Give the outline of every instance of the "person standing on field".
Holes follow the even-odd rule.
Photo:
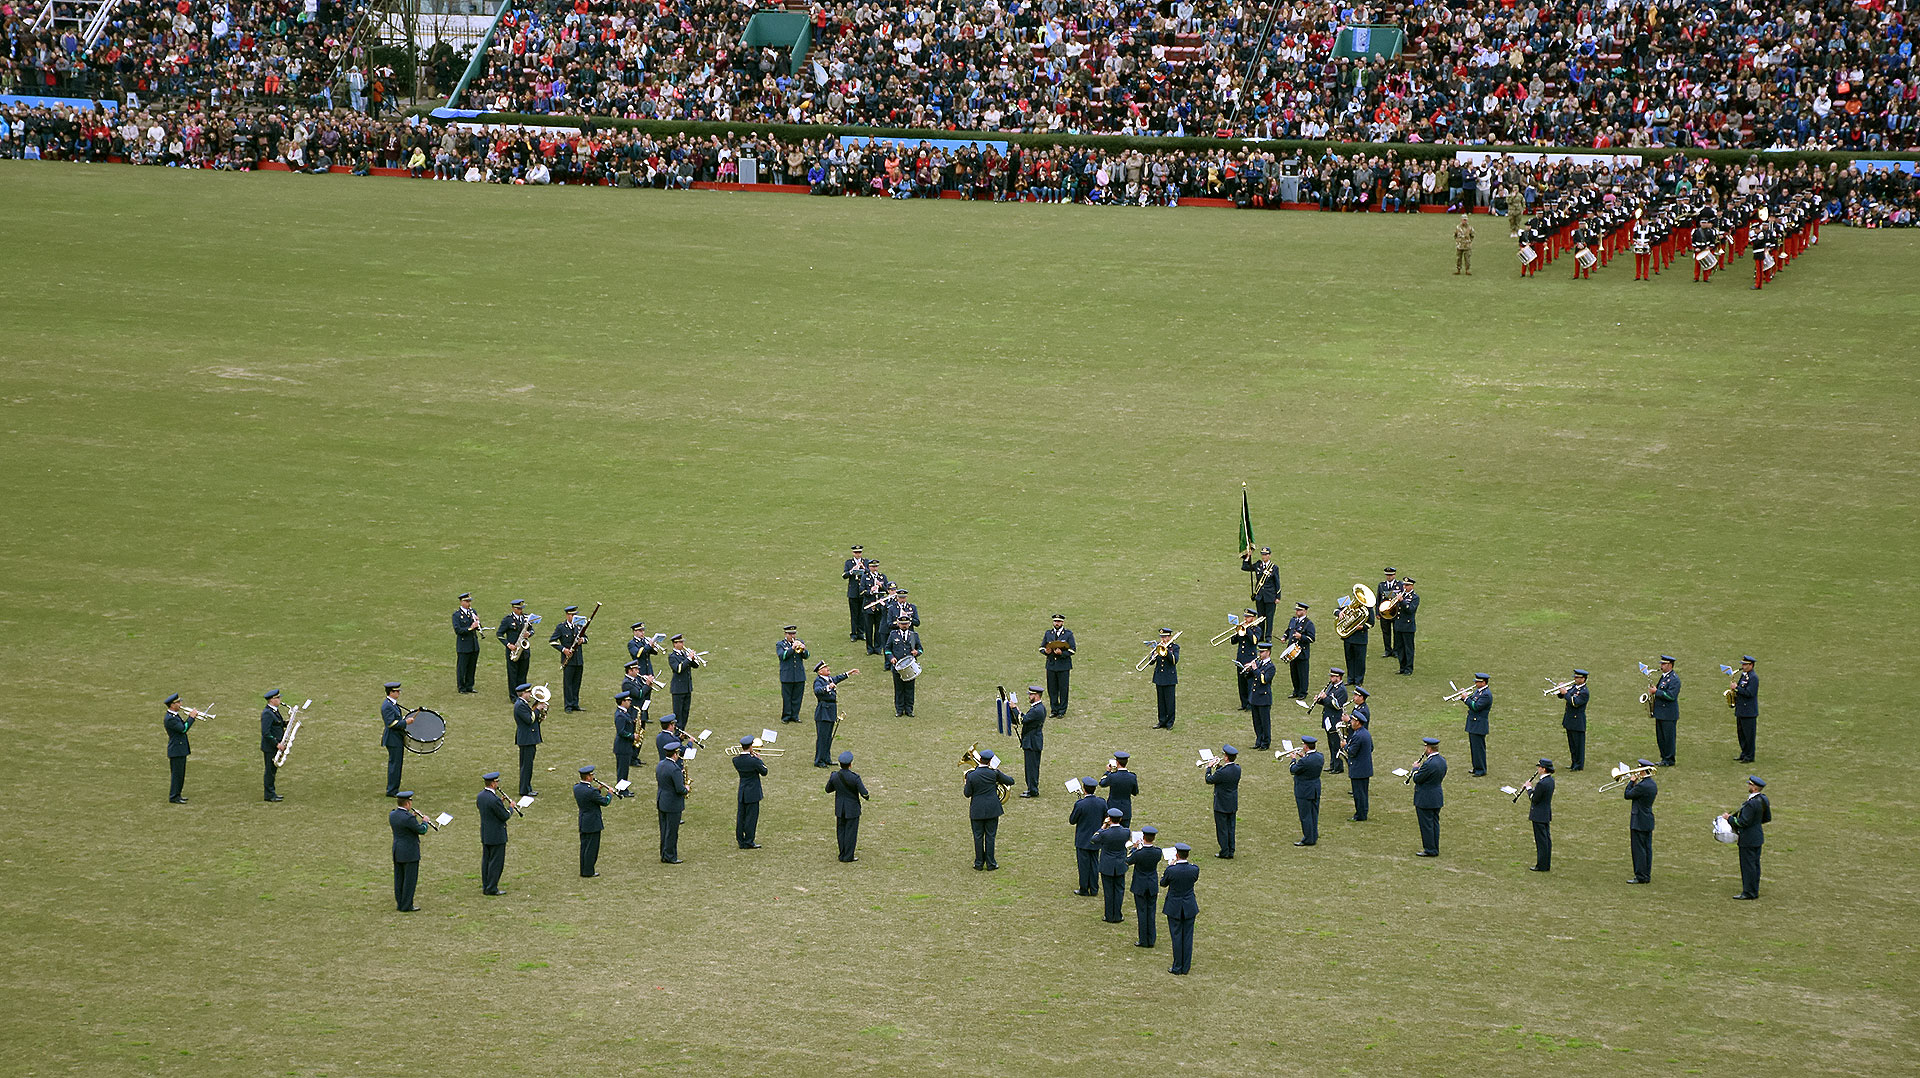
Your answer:
[[[1471,259],[1471,251],[1475,235],[1470,214],[1463,214],[1453,233],[1456,250],[1456,264],[1455,275],[1465,274],[1471,275],[1470,263]]]

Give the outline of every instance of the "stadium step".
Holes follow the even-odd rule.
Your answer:
[[[92,46],[103,32],[113,11],[118,6],[118,0],[46,0],[30,26],[36,31],[58,30],[65,27],[73,30],[83,46]]]

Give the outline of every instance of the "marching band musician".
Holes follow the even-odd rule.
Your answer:
[[[690,718],[692,687],[692,673],[698,664],[695,654],[686,647],[683,634],[676,633],[671,639],[672,648],[667,656],[670,672],[669,690],[672,697],[674,714],[680,719],[683,730]]]
[[[1152,682],[1156,688],[1158,718],[1156,729],[1173,729],[1176,718],[1175,692],[1178,680],[1177,669],[1180,651],[1178,643],[1173,641],[1174,631],[1170,628],[1163,627],[1159,632],[1159,642],[1153,654],[1152,671]]]
[[[591,780],[596,766],[589,764],[578,768],[579,778],[572,790],[577,804],[580,847],[579,873],[582,878],[598,877],[597,861],[603,824],[601,809],[612,802],[613,797]]]
[[[776,642],[775,650],[778,661],[778,676],[782,700],[780,723],[797,723],[802,699],[802,689],[807,679],[804,660],[807,655],[807,647],[797,637],[797,625],[790,624],[783,627],[783,638]]]
[[[1591,279],[1593,262],[1583,265],[1578,256],[1578,252],[1590,252],[1596,238],[1589,221],[1583,218],[1576,224],[1571,237],[1576,253],[1573,260],[1575,280]]]
[[[576,621],[577,606],[570,605],[564,608],[564,617],[550,634],[549,643],[561,657],[563,682],[564,710],[568,712],[579,712],[579,693],[584,671],[584,631]]]
[[[1399,659],[1399,674],[1411,676],[1413,672],[1415,650],[1416,616],[1420,598],[1414,589],[1415,581],[1411,578],[1406,578],[1401,589],[1401,602],[1396,606],[1394,621],[1394,653]]]
[[[1438,751],[1439,738],[1426,736],[1423,740],[1424,748],[1423,757],[1412,773],[1410,780],[1414,788],[1414,804],[1423,848],[1415,855],[1423,857],[1439,857],[1439,813],[1444,804],[1442,785],[1448,765]]]
[[[1340,723],[1349,698],[1344,669],[1340,667],[1332,667],[1329,671],[1328,683],[1314,699],[1322,708],[1321,725],[1328,742],[1326,750],[1329,763],[1327,773],[1336,774],[1345,772],[1344,765],[1339,754],[1342,742]]]
[[[1740,753],[1737,762],[1754,762],[1755,750],[1757,726],[1759,681],[1754,669],[1755,658],[1748,655],[1743,657],[1732,687],[1734,693],[1733,710]]]
[[[1260,630],[1260,639],[1271,640],[1276,611],[1276,605],[1281,595],[1281,588],[1276,565],[1272,562],[1272,548],[1263,546],[1260,550],[1260,560],[1256,564],[1248,551],[1242,554],[1242,571],[1253,574],[1250,584],[1250,599],[1256,608],[1252,612],[1263,618]]]
[[[1690,235],[1690,243],[1694,256],[1694,269],[1693,280],[1698,283],[1710,283],[1712,268],[1703,268],[1700,260],[1702,256],[1719,245],[1719,239],[1710,219],[1709,211],[1703,211]]]
[[[660,720],[660,730],[656,737],[657,761],[664,761],[671,754],[668,746],[680,743],[680,731],[684,729],[684,724],[674,715],[670,713]]]
[[[514,699],[513,687],[528,679],[530,665],[530,650],[522,649],[517,659],[513,656],[513,652],[528,624],[528,617],[524,610],[524,600],[513,600],[510,605],[510,611],[502,620],[495,633],[496,642],[502,646],[506,657],[506,681],[509,692],[509,700]]]
[[[1375,619],[1375,611],[1368,607],[1366,621],[1341,641],[1348,683],[1356,686],[1364,683],[1366,668],[1370,628]]]
[[[879,655],[886,635],[891,629],[892,623],[885,620],[885,616],[876,605],[875,610],[868,611],[865,620],[864,636],[868,655]],[[879,560],[871,559],[866,562],[866,570],[863,576],[863,600],[866,605],[875,605],[885,593],[890,582],[885,574],[879,571]]]
[[[398,702],[402,684],[396,680],[384,683],[385,695],[381,707],[381,715],[383,728],[382,745],[387,749],[387,787],[386,796],[397,798],[402,777],[406,726],[414,722]]]
[[[850,640],[861,640],[865,638],[866,628],[866,615],[864,611],[864,577],[866,570],[863,545],[855,544],[851,548],[851,556],[844,562],[843,577],[846,581],[846,591],[850,621]]]
[[[1213,810],[1219,851],[1216,856],[1222,859],[1233,859],[1236,851],[1238,795],[1238,787],[1242,778],[1242,768],[1237,762],[1238,749],[1229,744],[1223,744],[1221,751],[1225,761],[1217,766],[1209,766],[1205,772],[1205,782],[1213,787]]]
[[[736,819],[736,842],[739,849],[761,849],[756,840],[760,806],[764,796],[761,778],[770,772],[765,760],[754,750],[755,737],[744,734],[740,739],[740,751],[731,758],[738,776]]]
[[[837,718],[837,685],[859,672],[852,668],[846,674],[834,675],[825,660],[815,663],[813,690],[816,700],[815,722],[816,726],[816,745],[814,763],[815,768],[827,768],[832,766],[828,756]]]
[[[531,685],[523,683],[516,687],[516,701],[514,707],[515,736],[514,741],[519,753],[519,796],[535,796],[531,786],[534,764],[538,746],[542,743],[541,725],[546,708],[535,706],[531,699]]]
[[[1741,900],[1754,900],[1758,898],[1761,866],[1761,853],[1764,840],[1763,825],[1771,821],[1770,801],[1763,792],[1767,782],[1755,775],[1748,775],[1748,796],[1736,813],[1721,815],[1736,832],[1742,883],[1741,892],[1732,897]]]
[[[1119,808],[1109,807],[1104,821],[1093,837],[1094,846],[1098,852],[1097,864],[1103,901],[1103,920],[1107,923],[1124,923],[1122,897],[1125,892],[1126,850],[1132,836]]]
[[[456,692],[464,694],[475,693],[474,681],[479,653],[480,617],[473,609],[471,593],[463,593],[458,597],[459,605],[452,615],[452,627],[456,640]]]
[[[1130,754],[1124,750],[1116,750],[1113,755],[1098,786],[1107,790],[1106,801],[1108,809],[1121,809],[1123,823],[1130,824],[1133,796],[1139,792],[1139,781],[1137,775],[1130,770]]]
[[[678,833],[690,788],[683,761],[684,745],[676,740],[665,744],[666,757],[656,764],[657,806],[659,820],[660,858],[662,864],[681,864],[677,849]]]
[[[1550,872],[1552,848],[1550,825],[1552,818],[1552,801],[1554,790],[1554,762],[1542,757],[1538,762],[1535,778],[1525,786],[1529,800],[1528,818],[1532,825],[1536,852],[1536,863],[1528,870],[1539,872]]]
[[[648,675],[642,671],[642,659],[635,658],[628,661],[620,690],[628,693],[635,709],[650,700],[653,689]],[[640,724],[644,729],[645,721],[645,711],[641,712]]]
[[[1292,690],[1289,699],[1305,699],[1307,695],[1307,682],[1312,643],[1315,638],[1315,628],[1307,613],[1309,606],[1303,602],[1296,602],[1294,616],[1289,620],[1282,642],[1300,644],[1300,652],[1288,663]]]
[[[1069,814],[1067,821],[1075,827],[1075,849],[1078,872],[1078,880],[1075,894],[1079,896],[1097,895],[1097,849],[1092,838],[1106,820],[1107,802],[1096,792],[1097,782],[1092,776],[1079,779],[1082,795],[1076,801]]]
[[[414,902],[420,858],[419,837],[430,829],[425,819],[411,809],[414,791],[397,791],[396,806],[389,814],[390,827],[393,833],[392,854],[394,869],[394,895],[398,912],[417,912],[420,908]]]
[[[1391,566],[1386,566],[1383,572],[1385,578],[1378,585],[1375,592],[1376,600],[1375,610],[1378,623],[1382,630],[1383,648],[1383,657],[1396,658],[1396,632],[1395,617],[1378,616],[1379,607],[1404,590],[1404,584],[1396,578],[1396,570]],[[1370,617],[1370,625],[1376,619]]]
[[[646,678],[653,678],[654,672],[651,657],[663,651],[652,638],[647,635],[644,620],[632,624],[633,636],[628,643],[630,658],[638,663],[638,673]]]
[[[1489,679],[1485,673],[1474,673],[1474,685],[1467,690],[1461,700],[1466,709],[1465,730],[1469,742],[1472,767],[1469,777],[1481,777],[1487,773],[1485,741],[1490,728],[1489,721],[1493,697],[1488,683]]]
[[[998,769],[995,754],[990,750],[981,750],[978,755],[978,766],[968,770],[964,776],[962,796],[969,799],[969,816],[974,842],[974,870],[997,871],[996,841],[999,819],[1005,812],[999,796],[999,786],[1012,786],[1016,780]]]
[[[1233,632],[1231,638],[1235,646],[1235,661],[1239,708],[1244,711],[1251,710],[1251,700],[1252,670],[1256,659],[1261,638],[1257,628],[1249,628],[1249,624],[1258,613],[1254,608],[1247,608],[1242,623]]]
[[[1024,776],[1028,788],[1019,795],[1023,798],[1038,798],[1039,786],[1041,762],[1044,745],[1044,726],[1048,716],[1046,706],[1041,703],[1042,688],[1030,684],[1027,688],[1028,708],[1021,718],[1019,744],[1023,752]]]
[[[1311,735],[1302,735],[1299,755],[1289,763],[1289,770],[1293,777],[1294,796],[1303,837],[1292,845],[1298,847],[1310,847],[1317,844],[1319,807],[1325,758],[1317,747],[1317,738]]]
[[[1661,757],[1659,767],[1675,767],[1677,743],[1678,699],[1682,684],[1674,670],[1675,658],[1664,654],[1660,657],[1658,678],[1651,693],[1650,713],[1655,725],[1656,740]]]
[[[839,858],[841,863],[851,863],[859,860],[856,853],[860,819],[862,812],[861,800],[870,799],[870,794],[860,775],[852,770],[854,756],[851,751],[844,750],[838,755],[839,769],[830,775],[825,785],[825,792],[835,794],[834,811]]]
[[[507,824],[513,813],[505,794],[497,788],[501,773],[495,770],[483,774],[484,787],[476,797],[476,806],[480,820],[480,838],[482,845],[481,881],[483,896],[497,896],[504,894],[498,887],[504,870],[505,855],[508,838]]]
[[[917,680],[902,679],[899,672],[899,662],[908,657],[916,658],[922,654],[922,647],[919,635],[911,626],[909,616],[902,614],[896,620],[894,628],[888,637],[885,650],[885,662],[888,668],[894,672],[894,689],[896,716],[913,717],[915,703]]]
[[[1137,947],[1153,948],[1157,941],[1157,903],[1159,888],[1159,870],[1164,858],[1161,848],[1156,845],[1157,827],[1145,824],[1140,830],[1140,840],[1132,845],[1127,861],[1133,868],[1129,889],[1134,899],[1138,932]]]
[[[1065,615],[1057,613],[1052,618],[1052,627],[1043,633],[1040,649],[1045,658],[1046,684],[1050,717],[1057,718],[1064,716],[1068,707],[1070,674],[1077,645],[1074,634],[1065,627]]]
[[[164,702],[163,726],[168,736],[166,752],[170,769],[169,803],[181,804],[189,801],[183,794],[187,758],[191,752],[188,734],[195,720],[194,716],[184,713],[179,704],[180,693],[172,693]],[[392,781],[397,781],[397,770],[390,769]]]
[[[918,628],[921,624],[916,605],[905,598],[910,592],[905,588],[898,588],[895,593],[896,601],[890,606],[896,618],[905,617],[913,628]]]
[[[1369,786],[1373,771],[1373,740],[1370,728],[1370,711],[1367,700],[1368,692],[1364,687],[1356,686],[1353,691],[1358,698],[1349,716],[1351,731],[1344,742],[1354,808],[1350,821],[1363,822],[1368,819],[1370,805],[1369,798]]]
[[[1631,246],[1635,256],[1635,281],[1651,281],[1651,255],[1655,234],[1655,229],[1652,223],[1643,219],[1640,210],[1635,210],[1636,220],[1632,230]]]
[[[1646,884],[1650,882],[1652,855],[1652,838],[1655,825],[1653,806],[1658,793],[1657,784],[1649,770],[1645,777],[1631,779],[1624,787],[1623,796],[1630,804],[1630,850],[1634,875],[1627,882],[1631,884]],[[1656,766],[1653,761],[1642,758],[1637,761],[1641,769],[1650,769]]]
[[[1251,681],[1248,698],[1250,706],[1254,738],[1254,751],[1261,751],[1270,748],[1272,683],[1277,670],[1271,658],[1271,641],[1260,641],[1254,665],[1249,675]]]
[[[1166,890],[1163,911],[1168,921],[1173,951],[1173,966],[1169,967],[1169,974],[1186,975],[1191,969],[1194,932],[1198,911],[1194,890],[1200,868],[1189,861],[1191,849],[1186,843],[1175,843],[1175,859],[1162,874],[1161,884]]]
[[[263,799],[268,802],[278,802],[284,799],[277,794],[275,783],[278,769],[274,759],[287,732],[287,719],[279,709],[278,701],[282,693],[278,688],[264,694],[265,705],[260,716],[261,732],[261,749],[263,757]]]
[[[1570,771],[1577,772],[1584,770],[1584,746],[1587,727],[1586,709],[1590,695],[1587,683],[1588,671],[1577,668],[1572,671],[1573,683],[1555,693],[1565,701],[1563,724],[1566,734],[1570,758]]]
[[[616,707],[613,717],[615,738],[613,748],[616,761],[616,782],[629,781],[631,767],[638,753],[639,741],[644,722],[644,716],[632,702],[632,692],[624,689],[614,696]],[[626,799],[634,796],[630,789],[620,790],[618,796]]]

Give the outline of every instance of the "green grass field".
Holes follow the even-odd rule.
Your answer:
[[[1833,230],[1773,288],[1632,281],[1629,262],[1576,285],[1565,266],[1520,282],[1501,225],[1483,221],[1477,275],[1451,276],[1450,219],[1025,207],[507,188],[2,163],[0,391],[7,538],[0,550],[5,830],[0,1074],[341,1075],[1092,1073],[1130,1064],[1159,1071],[1381,1075],[1908,1074],[1916,1041],[1916,804],[1904,694],[1906,577],[1914,557],[1920,235]],[[1169,978],[1167,941],[1149,953],[1077,896],[1063,782],[1126,747],[1144,778],[1136,819],[1213,853],[1208,794],[1191,763],[1199,747],[1249,741],[1224,653],[1204,644],[1247,596],[1232,545],[1242,481],[1286,587],[1320,616],[1316,667],[1335,662],[1332,600],[1391,562],[1421,581],[1419,675],[1370,677],[1383,773],[1438,733],[1451,760],[1441,860],[1421,861],[1407,788],[1376,778],[1373,821],[1352,825],[1344,780],[1328,781],[1320,847],[1303,851],[1282,767],[1250,758],[1235,863],[1203,856],[1195,975]],[[830,808],[798,727],[771,776],[758,853],[732,849],[733,776],[717,750],[698,761],[679,867],[660,867],[648,801],[613,805],[597,880],[579,880],[567,773],[608,752],[625,627],[637,618],[713,652],[694,723],[733,738],[777,717],[773,641],[795,619],[817,655],[864,671],[842,688],[846,735],[873,790],[856,866],[835,863]],[[503,899],[478,895],[477,774],[514,763],[498,646],[485,644],[478,697],[453,694],[448,614],[466,589],[491,625],[515,597],[552,622],[563,604],[605,602],[587,660],[587,714],[548,722],[541,804],[513,828]],[[1038,635],[1061,608],[1081,641],[1071,715],[1050,725],[1043,800],[1011,804],[996,874],[975,874],[955,759],[972,742],[1012,752],[991,730],[992,688],[1036,679]],[[386,678],[453,724],[446,749],[407,766],[421,808],[460,818],[424,843],[419,916],[393,914],[377,709]],[[858,540],[913,592],[928,624],[918,720],[893,720],[887,676],[844,641],[843,550]],[[1654,886],[1629,888],[1625,802],[1594,793],[1611,762],[1652,752],[1635,662],[1681,657],[1680,767],[1661,776]],[[1718,662],[1761,657],[1760,772],[1773,784],[1762,902],[1736,904],[1737,858],[1707,828],[1744,795]],[[1535,876],[1526,814],[1495,789],[1566,746],[1541,679],[1579,664],[1595,671],[1588,771],[1560,777],[1553,875]],[[258,693],[317,701],[272,806],[259,800]],[[1162,623],[1186,630],[1179,730],[1156,733],[1137,642]],[[167,805],[159,700],[173,690],[220,713],[195,731],[188,806]],[[1459,708],[1438,699],[1476,668],[1495,675],[1491,776],[1468,780]],[[1312,729],[1281,700],[1276,738]],[[543,647],[532,680],[560,682]]]

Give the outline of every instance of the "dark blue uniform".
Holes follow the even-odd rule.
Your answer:
[[[1363,685],[1365,680],[1370,628],[1374,615],[1369,608],[1367,622],[1342,639],[1344,663],[1349,683],[1356,685]]]
[[[1177,642],[1167,645],[1167,653],[1163,656],[1156,651],[1152,666],[1152,683],[1156,686],[1157,716],[1156,728],[1172,729],[1176,720],[1176,688],[1178,680],[1177,668],[1180,654],[1180,647]]]
[[[508,698],[513,699],[515,686],[527,682],[531,659],[530,647],[523,649],[517,658],[513,656],[513,648],[528,625],[528,616],[516,609],[504,617],[496,629],[495,641],[503,647]]]
[[[1078,875],[1076,894],[1086,896],[1097,894],[1097,849],[1093,841],[1094,835],[1106,818],[1107,802],[1090,789],[1076,801],[1069,814],[1067,821],[1075,827],[1075,847]]]
[[[1137,775],[1123,766],[1103,776],[1099,781],[1098,786],[1106,790],[1106,807],[1110,809],[1116,808],[1122,811],[1121,824],[1130,825],[1132,812],[1132,798],[1139,792],[1139,781]]]
[[[1771,821],[1770,803],[1765,794],[1756,792],[1751,794],[1738,810],[1729,817],[1729,823],[1736,832],[1742,883],[1740,897],[1752,899],[1759,897],[1761,854],[1764,838],[1763,825]]]
[[[1584,770],[1584,750],[1587,727],[1586,708],[1591,695],[1586,684],[1574,684],[1557,694],[1564,700],[1563,727],[1566,732],[1570,761],[1570,769],[1575,772]]]
[[[1278,670],[1269,657],[1261,657],[1250,674],[1249,699],[1254,738],[1253,747],[1256,751],[1270,749],[1271,723],[1272,682]]]
[[[1646,883],[1651,879],[1652,837],[1655,826],[1653,807],[1658,791],[1657,783],[1651,778],[1627,782],[1622,796],[1630,802],[1630,848],[1634,875],[1633,882]]]
[[[1440,754],[1434,753],[1427,756],[1413,771],[1414,801],[1422,845],[1421,854],[1433,857],[1438,857],[1440,835],[1439,814],[1444,805],[1442,785],[1447,769],[1447,763]]]
[[[580,841],[580,876],[592,877],[597,875],[597,860],[603,823],[601,809],[612,802],[612,795],[604,792],[590,782],[582,781],[575,784],[573,791],[577,804]]]
[[[1414,669],[1415,639],[1417,629],[1416,618],[1421,598],[1410,586],[1402,591],[1402,599],[1395,611],[1395,617],[1392,622],[1393,645],[1394,653],[1398,658],[1400,675],[1411,675]]]
[[[1258,631],[1243,628],[1235,631],[1231,638],[1235,645],[1235,666],[1240,710],[1250,710],[1253,675],[1250,665],[1257,657],[1260,640]]]
[[[1185,861],[1176,861],[1165,869],[1161,882],[1166,891],[1162,909],[1168,921],[1173,951],[1173,963],[1168,972],[1180,975],[1189,974],[1192,962],[1194,928],[1198,912],[1195,887],[1199,873],[1198,866]]]
[[[1319,805],[1322,789],[1321,775],[1325,765],[1325,757],[1315,748],[1306,752],[1298,759],[1289,764],[1289,770],[1293,777],[1293,790],[1303,838],[1295,845],[1311,846],[1317,844]]]
[[[663,726],[662,730],[656,734],[656,744],[657,760],[665,761],[669,754],[667,745],[681,740],[680,730],[676,728],[667,728]]]
[[[1045,656],[1046,687],[1050,717],[1059,717],[1065,714],[1068,708],[1070,675],[1077,646],[1074,634],[1064,627],[1050,628],[1043,633],[1041,649]],[[1060,652],[1048,651],[1049,644],[1065,643],[1065,650]]]
[[[421,855],[419,837],[429,831],[429,825],[410,810],[396,807],[389,814],[390,826],[393,832],[392,857],[394,868],[394,893],[397,910],[405,912],[412,911]]]
[[[484,895],[500,895],[499,884],[504,871],[505,849],[508,842],[507,824],[513,813],[507,802],[505,794],[494,787],[481,789],[476,798],[476,807],[480,821],[480,838],[482,845],[481,881]]]
[[[1022,717],[1019,743],[1023,752],[1024,776],[1027,788],[1026,794],[1038,797],[1042,755],[1044,747],[1044,725],[1048,716],[1046,706],[1035,700]]]
[[[1754,762],[1757,727],[1759,679],[1754,671],[1743,671],[1738,674],[1733,687],[1734,695],[1733,710],[1740,753],[1739,762]]]
[[[963,778],[963,796],[969,798],[969,816],[974,842],[974,869],[997,869],[996,842],[999,818],[1005,813],[999,797],[999,787],[1013,785],[1015,780],[993,765],[971,768]]]
[[[1369,727],[1358,722],[1361,716],[1371,717],[1367,704],[1363,703],[1355,706],[1351,715],[1357,726],[1344,744],[1347,755],[1348,771],[1354,805],[1353,821],[1364,821],[1368,819],[1370,805],[1369,792],[1370,780],[1374,773],[1373,740]]]
[[[654,676],[652,657],[662,650],[651,637],[639,636],[629,640],[628,647],[631,658],[639,662],[639,673],[646,679]]]
[[[738,777],[736,821],[736,843],[740,849],[756,848],[757,825],[763,794],[762,776],[769,774],[769,768],[763,759],[746,751],[742,751],[732,758]]]
[[[613,715],[614,733],[613,751],[616,761],[616,780],[629,780],[631,767],[636,757],[642,714],[629,702],[617,707]]]
[[[1471,776],[1484,776],[1487,770],[1485,740],[1490,728],[1489,723],[1490,710],[1493,699],[1490,687],[1476,686],[1468,691],[1462,701],[1466,707],[1465,732],[1468,738],[1472,763]]]
[[[798,640],[788,641],[784,637],[774,645],[778,663],[778,673],[782,702],[780,720],[783,724],[797,722],[802,702],[803,688],[808,680],[804,661],[808,653],[804,643]]]
[[[1290,698],[1303,700],[1307,695],[1307,688],[1310,676],[1311,646],[1315,638],[1315,627],[1310,618],[1302,614],[1290,619],[1283,638],[1288,642],[1298,642],[1301,646],[1299,654],[1288,662],[1292,691]]]
[[[1123,923],[1123,897],[1126,892],[1127,847],[1132,835],[1124,823],[1114,823],[1109,816],[1109,823],[1094,833],[1093,842],[1098,854],[1097,864],[1104,904],[1103,920],[1109,923]]]
[[[1236,854],[1238,789],[1242,776],[1242,767],[1236,762],[1229,762],[1218,767],[1206,770],[1205,782],[1213,787],[1213,808],[1219,852],[1218,857],[1231,860]]]
[[[863,608],[866,601],[864,593],[865,561],[861,558],[849,558],[844,562],[843,577],[846,581],[846,592],[850,621],[850,640],[863,640],[866,634],[866,614]]]
[[[695,655],[690,649],[677,648],[668,652],[667,658],[670,669],[669,690],[672,697],[674,714],[681,719],[683,729],[690,719],[692,684],[692,671],[696,668]]]
[[[454,611],[451,618],[452,627],[456,640],[456,692],[461,693],[475,692],[474,683],[479,652],[479,632],[481,624],[479,615],[469,608],[461,607]]]
[[[839,859],[843,863],[857,860],[856,852],[860,817],[862,812],[861,800],[870,798],[861,776],[849,767],[844,766],[830,775],[825,785],[825,791],[835,795],[834,811]]]
[[[688,791],[684,766],[679,759],[670,757],[656,763],[657,798],[656,803],[659,819],[660,845],[660,858],[663,863],[679,863],[677,840]]]
[[[1254,604],[1257,614],[1264,618],[1259,631],[1263,640],[1271,640],[1276,614],[1276,605],[1282,593],[1277,567],[1269,558],[1257,561],[1243,555],[1241,569],[1253,575],[1250,584],[1250,599]]]
[[[582,627],[575,624],[572,616],[567,616],[553,629],[548,642],[562,658],[563,691],[564,711],[575,712],[580,710],[579,697],[584,669],[584,635]]]
[[[1345,708],[1350,698],[1346,682],[1331,682],[1320,693],[1321,698],[1323,738],[1328,761],[1327,773],[1336,774],[1344,772],[1344,765],[1339,753],[1342,746],[1342,737],[1339,726]]]
[[[828,756],[837,720],[837,686],[851,675],[841,674],[829,678],[823,675],[815,676],[813,690],[816,700],[816,708],[814,719],[816,726],[816,742],[814,766],[823,768],[833,766]]]
[[[1164,859],[1162,848],[1149,843],[1132,851],[1128,856],[1128,863],[1133,866],[1129,889],[1134,899],[1138,932],[1138,946],[1153,947],[1157,941],[1157,905],[1159,889],[1159,872]]]
[[[532,794],[531,784],[537,748],[542,743],[541,718],[529,700],[517,699],[514,706],[515,742],[519,752],[519,796]]]
[[[1375,588],[1376,606],[1376,615],[1369,618],[1369,625],[1378,624],[1382,631],[1383,645],[1383,656],[1389,658],[1396,657],[1397,618],[1383,618],[1377,616],[1378,605],[1386,603],[1390,598],[1401,594],[1405,589],[1405,585],[1398,580],[1382,580]]]
[[[276,789],[277,766],[273,763],[280,742],[286,735],[288,721],[277,707],[265,706],[260,716],[261,738],[260,746],[263,757],[263,798],[268,801],[279,800]]]
[[[1536,871],[1550,871],[1552,850],[1550,825],[1552,818],[1552,802],[1555,786],[1554,775],[1549,773],[1538,777],[1528,795],[1530,802],[1528,818],[1532,825],[1536,850]]]
[[[894,670],[894,689],[896,716],[914,716],[917,680],[902,680],[897,669],[897,664],[903,659],[917,655],[922,649],[921,641],[916,631],[896,628],[888,636],[886,646],[886,664],[890,670]]]
[[[880,654],[883,642],[893,623],[885,621],[881,600],[887,593],[888,578],[870,563],[868,571],[863,576],[864,604],[874,605],[872,610],[865,611],[864,636],[868,654]]]
[[[1681,681],[1675,672],[1670,670],[1661,673],[1652,692],[1650,711],[1654,724],[1661,766],[1675,766],[1677,744],[1678,699],[1681,688]]]
[[[166,753],[169,761],[170,773],[169,801],[173,803],[185,802],[183,792],[187,758],[190,754],[189,730],[195,720],[179,712],[168,710],[164,713],[163,726],[168,736]]]
[[[395,796],[399,791],[402,779],[405,738],[406,713],[397,700],[387,696],[381,706],[381,718],[383,727],[382,744],[387,750],[387,797]]]

